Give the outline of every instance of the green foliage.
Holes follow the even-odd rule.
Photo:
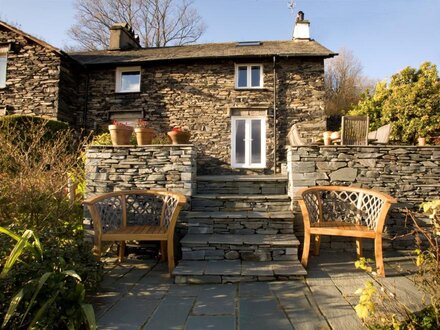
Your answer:
[[[102,277],[102,268],[92,255],[90,244],[85,242],[82,224],[83,216],[83,209],[81,205],[81,194],[77,194],[74,200],[70,201],[67,194],[68,177],[77,183],[84,182],[84,170],[80,150],[82,143],[77,142],[76,135],[70,130],[63,130],[56,132],[53,138],[49,138],[49,129],[46,122],[37,123],[30,121],[24,130],[14,125],[3,125],[0,130],[0,225],[6,229],[0,231],[8,235],[0,235],[0,264],[4,265],[0,282],[0,320],[4,319],[8,309],[7,303],[23,288],[22,303],[17,307],[14,318],[9,321],[8,328],[18,328],[32,297],[31,292],[38,292],[35,304],[29,313],[37,313],[37,305],[44,317],[35,325],[40,328],[58,328],[58,320],[68,327],[68,317],[61,316],[72,312],[69,306],[83,296],[82,286],[88,291],[96,288]],[[44,249],[44,258],[38,258],[38,236]],[[73,271],[81,278],[82,282],[71,276],[65,271]],[[40,290],[37,284],[44,276],[48,276]],[[89,308],[80,306],[79,310],[90,313]],[[54,292],[61,290],[50,304]],[[33,246],[36,253],[26,253]],[[33,322],[26,317],[27,326]],[[42,319],[48,326],[41,326]],[[35,236],[29,235],[31,229]],[[13,245],[19,246],[14,250]]]
[[[407,306],[401,303],[397,297],[391,292],[379,280],[375,284],[369,280],[364,287],[356,292],[361,295],[359,303],[355,308],[358,315],[370,329],[440,329],[440,233],[439,229],[440,217],[440,200],[435,200],[421,205],[425,212],[432,220],[431,226],[427,229],[419,225],[417,220],[413,213],[409,212],[409,217],[415,229],[409,234],[415,238],[418,247],[415,251],[415,261],[418,271],[414,279],[415,283],[426,295],[429,300],[429,304],[427,308],[415,313],[410,312]],[[356,267],[371,273],[370,261],[363,258],[355,263]]]
[[[160,144],[158,145],[171,144],[170,139],[166,133],[158,133],[152,140],[152,144]]]
[[[112,145],[112,143],[110,133],[100,133],[102,134],[95,135],[92,140],[91,145]]]
[[[348,113],[351,115],[369,115],[372,130],[376,129],[381,126],[392,123],[391,139],[407,143],[415,143],[418,137],[434,137],[440,135],[440,84],[439,77],[436,66],[428,62],[422,64],[418,70],[410,67],[405,68],[397,74],[393,75],[389,83],[381,82],[377,84],[374,93],[368,91],[361,96],[361,101]]]
[[[97,329],[92,305],[85,303],[85,288],[79,275],[73,270],[64,270],[56,266],[52,271],[46,272],[39,277],[27,280],[12,298],[2,324],[2,328],[9,326],[13,328],[26,326],[31,329],[36,328],[61,328],[78,329],[87,323],[90,329]],[[30,230],[26,230],[21,238],[4,228],[0,227],[0,231],[6,234],[17,241],[4,265],[1,275],[3,279],[7,278],[13,266],[23,253],[27,251],[31,252],[29,258],[34,265],[43,262],[43,249],[37,236]],[[34,241],[30,242],[31,237]]]
[[[38,125],[43,125],[47,131],[43,138],[49,140],[55,138],[58,133],[64,131],[69,130],[69,124],[55,120],[35,116],[21,115],[8,115],[6,116],[0,117],[0,127],[5,128],[14,128],[15,130],[19,130],[21,135],[24,136],[26,133],[29,126]]]

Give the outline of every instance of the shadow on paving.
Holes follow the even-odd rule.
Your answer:
[[[377,281],[362,271],[354,269],[355,254],[326,252],[318,256],[311,256],[307,277],[296,281],[274,282],[245,282],[233,284],[208,284],[188,285],[174,284],[167,272],[167,265],[153,260],[133,261],[129,260],[121,264],[108,262],[105,267],[106,273],[99,292],[93,298],[94,305],[99,329],[185,329],[189,330],[202,329],[238,329],[242,330],[275,329],[364,329],[353,308],[360,298],[354,292],[359,288],[363,287],[367,281]],[[413,310],[422,309],[421,294],[415,287],[411,279],[415,269],[410,259],[403,255],[393,255],[385,258],[387,277],[378,281],[396,292],[400,300]]]

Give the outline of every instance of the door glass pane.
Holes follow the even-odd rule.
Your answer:
[[[261,163],[261,153],[262,155],[261,148],[261,125],[262,121],[260,120],[252,120],[251,123],[251,136],[252,140],[251,153],[251,163]]]
[[[237,120],[236,123],[235,145],[236,150],[235,155],[235,159],[237,164],[244,164],[245,162],[245,120]]]
[[[245,66],[239,66],[238,69],[238,87],[247,87],[247,67]]]
[[[260,83],[261,69],[260,71],[261,67],[259,66],[252,66],[251,69],[251,73],[252,87],[260,87]]]

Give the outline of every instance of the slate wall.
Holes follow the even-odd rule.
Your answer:
[[[440,146],[424,146],[426,147],[390,145],[386,146],[311,146],[287,147],[289,180],[289,194],[293,199],[293,204],[296,214],[295,233],[302,237],[302,222],[299,210],[295,201],[295,193],[299,188],[320,185],[342,185],[369,188],[384,192],[398,199],[398,204],[394,206],[386,223],[387,238],[391,238],[408,233],[410,228],[406,227],[405,214],[405,207],[418,212],[420,203],[440,198]],[[349,245],[346,238],[328,238],[323,238],[323,247],[354,249],[354,241],[350,240]],[[391,246],[396,249],[409,248],[413,247],[414,237],[408,236],[385,241],[385,246]],[[426,217],[419,215],[420,219],[427,221]]]
[[[150,145],[148,146],[120,146],[116,147],[110,146],[91,146],[87,149],[85,169],[86,173],[86,197],[99,193],[109,192],[126,189],[165,189],[169,191],[181,192],[187,196],[191,196],[195,192],[196,154],[193,146],[185,145]]]

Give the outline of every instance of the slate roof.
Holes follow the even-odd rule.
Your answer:
[[[24,37],[44,47],[49,49],[54,52],[60,55],[66,55],[61,50],[51,45],[46,42],[35,37],[17,28],[2,21],[0,21],[0,28],[2,28],[6,29],[23,36]]]
[[[156,61],[167,61],[187,59],[209,59],[259,57],[269,57],[274,55],[288,57],[322,57],[326,58],[338,55],[315,41],[311,40],[289,40],[287,41],[262,41],[260,45],[250,46],[238,46],[238,42],[222,43],[214,43],[179,46],[152,48],[146,48],[135,50],[123,51],[107,50],[70,53],[69,55],[81,63],[88,66],[93,65],[116,64],[131,64]]]

